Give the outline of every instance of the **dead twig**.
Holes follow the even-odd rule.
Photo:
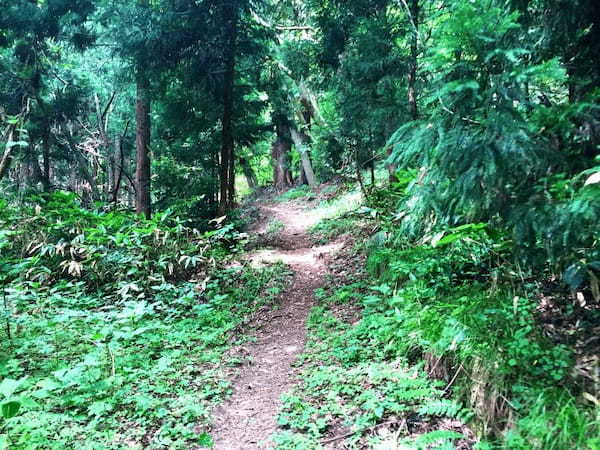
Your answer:
[[[461,370],[463,370],[463,366],[461,363],[459,367],[456,371],[456,372],[451,380],[444,390],[442,394],[442,396],[446,394],[451,387],[452,386]]]
[[[362,431],[363,432],[368,431],[372,431],[380,427],[388,425],[395,425],[397,424],[401,426],[406,422],[406,419],[402,419],[401,421],[396,420],[392,421],[385,422],[371,426]],[[324,444],[331,443],[351,436],[361,431],[353,431],[340,435],[336,436],[332,438],[324,439],[320,440],[319,443]]]

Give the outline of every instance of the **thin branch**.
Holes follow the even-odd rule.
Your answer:
[[[405,0],[400,0],[400,1],[406,10],[407,15],[411,24],[418,41],[422,44],[422,39],[420,38],[420,34],[417,27],[415,19],[413,16],[409,7]]]
[[[331,443],[351,436],[361,431],[352,431],[354,432],[349,432],[332,438],[320,440],[319,443],[324,444]],[[372,431],[380,427],[388,425],[403,424],[406,422],[404,418],[401,422],[397,420],[385,422],[371,426],[361,432],[368,431]]]
[[[109,109],[112,104],[114,100],[116,95],[116,91],[113,91],[112,95],[103,112],[101,116],[101,122],[99,122],[105,125],[104,126],[106,131],[106,124],[105,124],[104,124],[105,120],[107,114]]]
[[[286,26],[278,25],[274,27],[278,30],[287,31],[315,31],[314,27],[308,26]]]
[[[463,370],[463,366],[462,363],[459,367],[451,380],[444,390],[442,396],[446,394],[451,387],[452,386],[461,370]]]

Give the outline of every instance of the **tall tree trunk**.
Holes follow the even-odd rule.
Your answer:
[[[220,151],[215,150],[212,155],[213,164],[211,168],[212,177],[213,185],[214,189],[212,189],[210,194],[209,201],[209,205],[211,214],[216,214],[218,210],[219,200],[219,168],[220,170],[219,157]]]
[[[419,19],[420,13],[419,0],[410,0],[410,19],[413,25],[413,32],[411,36],[410,51],[411,52],[410,59],[408,77],[408,101],[411,118],[414,120],[418,120],[418,108],[416,88],[416,84],[418,64],[418,47]]]
[[[236,0],[226,0],[224,7],[223,6],[224,21],[226,25],[225,36],[225,67],[223,101],[222,132],[221,160],[220,173],[220,198],[219,213],[224,214],[230,210],[233,204],[235,193],[234,139],[233,132],[233,110],[234,94],[235,72],[235,62],[237,38],[238,6]]]
[[[375,166],[374,159],[372,159],[369,165],[370,165],[371,183],[371,189],[374,189],[375,187],[376,182],[375,171]]]
[[[120,136],[116,136],[115,141],[115,153],[113,157],[114,164],[113,165],[113,180],[112,201],[115,206],[118,202],[118,198],[121,185],[124,168],[124,155],[122,146],[122,142]]]
[[[307,184],[313,189],[317,189],[317,183],[312,166],[309,147],[310,137],[307,133],[298,131],[295,127],[291,127],[291,134],[293,142],[300,154],[302,164],[300,174],[300,183]],[[301,92],[300,102],[303,107],[302,111],[297,115],[298,123],[310,133],[314,111],[310,91],[300,82]]]
[[[0,160],[0,180],[5,176],[9,169],[13,154],[14,150],[16,147],[13,142],[14,136],[14,132],[15,126],[11,125],[7,131],[6,136],[6,142],[5,149],[2,156]]]
[[[358,150],[354,150],[355,162],[355,167],[357,180],[364,198],[368,200],[368,193],[366,187],[365,187],[362,175],[361,165],[359,161],[359,157]]]
[[[42,139],[42,156],[43,160],[42,175],[42,183],[44,192],[49,192],[51,187],[50,170],[50,130],[47,125]]]
[[[393,183],[397,181],[396,174],[397,168],[396,164],[392,163],[388,163],[387,165],[389,184]],[[388,158],[390,158],[392,153],[392,147],[388,147],[386,151]]]
[[[246,158],[239,158],[240,165],[242,168],[245,177],[247,181],[248,185],[251,189],[255,189],[258,185],[258,181],[256,175],[249,162]]]
[[[44,176],[41,168],[39,162],[38,156],[36,150],[39,145],[34,145],[28,147],[26,151],[26,160],[29,168],[30,174],[30,184],[36,185],[40,183],[44,189],[46,188],[45,183]]]
[[[407,79],[407,93],[409,109],[409,113],[412,120],[418,120],[418,105],[416,84],[418,67],[418,46],[420,19],[420,9],[419,0],[409,0],[408,13],[412,28],[410,40],[410,54],[409,67]],[[395,164],[388,164],[389,183],[397,182],[396,173],[397,168]],[[387,149],[388,158],[392,152],[392,147]]]
[[[289,187],[293,184],[292,174],[290,168],[290,160],[289,156],[291,149],[290,132],[288,124],[278,123],[276,126],[276,139],[273,144],[271,152],[273,163],[273,179],[274,187],[279,190]]]
[[[300,154],[302,165],[303,172],[307,183],[311,189],[317,189],[317,184],[312,165],[308,151],[308,147],[306,143],[306,135],[297,131],[293,126],[290,131],[291,131],[292,139],[296,148]]]
[[[138,73],[136,82],[137,86],[136,119],[136,187],[136,214],[143,214],[148,220],[151,216],[151,198],[150,191],[151,185],[150,174],[150,152],[149,148],[150,140],[150,110],[149,83],[144,73]],[[140,66],[138,70],[143,70]]]

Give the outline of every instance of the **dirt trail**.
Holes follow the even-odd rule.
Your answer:
[[[298,370],[292,366],[297,357],[303,350],[306,338],[306,320],[310,309],[314,303],[314,290],[323,285],[326,272],[325,257],[340,248],[341,242],[315,247],[311,246],[308,229],[320,219],[315,212],[299,202],[259,204],[260,216],[253,230],[264,247],[247,256],[251,263],[257,265],[278,261],[282,261],[290,267],[294,274],[292,283],[279,299],[280,308],[269,312],[270,317],[261,322],[263,326],[256,332],[256,342],[247,347],[251,360],[250,364],[243,367],[234,384],[233,396],[215,412],[215,428],[212,433],[217,450],[243,450],[272,448],[272,444],[267,440],[277,429],[276,419],[280,404],[280,395],[291,389],[295,383]],[[280,229],[277,234],[269,231],[276,223]]]

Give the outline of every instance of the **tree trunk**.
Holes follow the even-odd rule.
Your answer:
[[[137,78],[136,127],[136,197],[136,214],[143,214],[148,220],[151,216],[151,201],[150,190],[151,184],[150,175],[150,151],[149,147],[150,141],[150,113],[149,82],[144,73],[138,73]]]
[[[291,186],[293,183],[293,179],[290,167],[290,160],[289,156],[291,149],[290,132],[288,124],[276,124],[276,139],[273,144],[271,153],[273,162],[273,184],[276,189],[281,190]]]
[[[51,187],[50,172],[50,131],[48,126],[44,132],[42,143],[42,154],[43,160],[42,183],[44,192],[49,192]]]
[[[240,158],[239,161],[243,171],[249,187],[254,190],[258,185],[258,181],[255,173],[250,164],[246,158]]]
[[[302,164],[300,174],[300,180],[301,184],[308,184],[312,190],[317,189],[317,184],[313,169],[309,151],[309,145],[310,139],[309,135],[304,132],[300,132],[292,126],[291,133],[293,142],[300,154]],[[300,102],[303,107],[302,111],[297,116],[298,122],[310,133],[314,111],[310,93],[303,83],[300,83],[301,93]]]
[[[307,183],[311,189],[316,189],[317,187],[316,177],[315,177],[308,151],[308,148],[305,140],[306,136],[300,133],[294,128],[292,127],[290,131],[292,139],[296,148],[300,154],[302,165],[303,173]]]
[[[396,164],[390,163],[388,165],[387,163],[388,174],[389,184],[393,183],[397,181],[396,174],[397,169]],[[391,157],[392,151],[392,147],[388,147],[386,152],[389,159]]]
[[[225,67],[223,101],[222,132],[222,139],[220,169],[220,195],[219,214],[225,214],[230,210],[234,201],[235,187],[234,147],[233,124],[233,112],[235,73],[235,64],[238,14],[238,7],[235,0],[228,0],[223,8],[224,20],[226,25],[225,38]]]
[[[16,146],[15,146],[13,142],[14,136],[14,126],[10,126],[10,127],[6,135],[7,139],[4,152],[0,161],[0,180],[5,176],[8,171],[10,164],[12,160],[12,154]]]
[[[113,165],[113,180],[112,201],[115,206],[118,202],[118,197],[121,186],[122,179],[124,167],[124,157],[120,135],[115,138],[115,153],[113,157],[114,164]]]
[[[371,184],[371,188],[374,189],[375,187],[376,182],[375,171],[375,164],[373,158],[370,163]]]
[[[216,214],[218,210],[219,200],[219,168],[220,170],[219,158],[220,150],[215,150],[212,155],[213,163],[211,169],[212,176],[213,188],[210,193],[209,201],[210,213],[212,214]]]
[[[418,43],[419,21],[420,11],[419,0],[410,0],[410,19],[413,23],[413,32],[411,37],[410,50],[410,59],[408,75],[408,100],[410,113],[412,120],[418,120],[418,109],[416,87],[416,83],[418,64]]]
[[[355,150],[354,154],[355,158],[355,167],[357,180],[359,184],[361,191],[363,195],[364,199],[368,199],[368,193],[364,184],[363,178],[362,177],[361,164],[359,163],[359,159],[358,150]]]
[[[46,186],[43,173],[39,163],[38,155],[36,154],[36,150],[38,146],[37,144],[28,147],[25,152],[25,159],[27,163],[29,175],[29,184],[34,185],[41,184],[45,191]]]

